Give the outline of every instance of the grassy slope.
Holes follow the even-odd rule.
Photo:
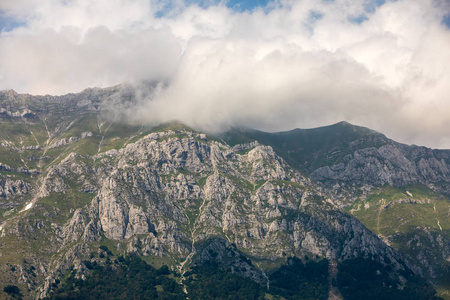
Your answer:
[[[366,227],[383,238],[386,242],[406,255],[411,259],[419,263],[419,259],[425,252],[429,259],[440,272],[444,274],[448,272],[449,264],[442,256],[442,248],[436,240],[437,235],[441,235],[448,240],[450,239],[450,220],[448,216],[450,204],[449,199],[423,186],[411,186],[400,188],[387,186],[374,189],[367,198],[355,202],[346,210],[363,222]],[[434,282],[446,290],[450,290],[450,277],[444,276]]]
[[[278,155],[282,156],[288,163],[302,171],[310,172],[319,167],[338,163],[342,158],[356,150],[369,146],[380,146],[389,141],[384,136],[364,127],[355,126],[345,122],[341,122],[333,125],[311,129],[296,129],[284,132],[271,133],[248,129],[242,130],[238,129],[234,129],[223,134],[220,138],[231,145],[251,142],[256,140],[260,143],[272,146]],[[362,139],[372,134],[381,137],[379,141],[375,142]],[[349,144],[356,140],[360,140],[360,143],[354,144],[350,149]]]

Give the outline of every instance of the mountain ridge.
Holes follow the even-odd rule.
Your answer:
[[[11,113],[0,116],[0,126],[3,132],[0,150],[0,186],[2,190],[0,201],[1,250],[0,265],[5,275],[16,280],[11,282],[29,290],[27,297],[50,297],[63,277],[71,268],[79,278],[90,275],[89,263],[106,264],[104,246],[117,256],[135,253],[155,265],[167,264],[188,291],[189,271],[212,261],[234,274],[245,276],[265,286],[270,284],[268,272],[288,262],[290,257],[324,259],[340,266],[355,259],[365,259],[393,268],[387,274],[397,280],[394,286],[414,281],[403,273],[410,269],[443,287],[448,273],[448,222],[443,214],[448,207],[448,199],[442,191],[448,191],[448,172],[431,162],[439,155],[445,156],[447,152],[400,145],[371,130],[342,122],[319,129],[297,130],[281,133],[242,132],[238,135],[209,135],[175,123],[154,127],[126,124],[108,119],[108,101],[133,101],[133,93],[122,93],[114,88],[56,97],[38,97],[18,95],[24,106],[0,93],[0,106]],[[426,216],[425,222],[411,225],[411,216],[405,219],[408,223],[396,233],[378,224],[387,214],[393,213],[389,220],[394,220],[405,211],[411,211],[413,217]],[[402,167],[405,161],[385,150],[394,149],[409,161],[408,147],[412,149],[425,184],[409,174],[405,178]],[[344,174],[346,169],[352,174],[355,159],[360,159],[360,166],[388,166],[391,177],[382,178],[383,173],[365,173],[362,168],[360,182]],[[25,108],[36,117],[28,118],[21,114]],[[392,181],[397,173],[408,180]],[[447,156],[435,161],[447,165]],[[245,142],[237,145],[226,139]],[[334,155],[332,160],[322,159],[330,154]],[[410,185],[423,184],[416,188]],[[0,282],[7,282],[6,276]]]

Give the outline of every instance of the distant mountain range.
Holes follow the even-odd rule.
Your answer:
[[[272,133],[237,127],[221,134],[202,133],[176,122],[154,127],[117,121],[108,110],[112,103],[133,103],[135,95],[132,90],[113,87],[106,89],[88,89],[80,93],[61,96],[35,96],[18,94],[11,90],[0,92],[0,285],[2,297],[66,299],[112,298],[123,299],[205,299],[218,298],[241,299],[381,299],[423,299],[450,298],[450,151],[400,144],[375,131],[344,122],[321,128]]]

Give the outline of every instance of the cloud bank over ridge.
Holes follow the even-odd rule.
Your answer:
[[[176,119],[201,129],[218,130],[233,126],[246,126],[271,131],[320,126],[344,120],[378,130],[399,141],[437,147],[450,148],[450,50],[450,30],[444,22],[450,13],[450,2],[443,0],[351,1],[345,0],[323,1],[304,0],[300,1],[269,1],[266,6],[247,10],[236,10],[225,2],[205,1],[199,2],[134,0],[130,1],[46,0],[20,1],[5,0],[0,4],[1,18],[8,21],[0,34],[0,89],[12,88],[20,92],[36,94],[60,94],[79,91],[87,87],[97,86],[106,87],[124,82],[161,81],[167,83],[142,103],[132,114],[136,120],[156,122]]]

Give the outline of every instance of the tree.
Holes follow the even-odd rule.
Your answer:
[[[3,291],[11,295],[18,295],[20,293],[20,289],[17,286],[13,285],[7,285],[9,286],[4,287]]]

